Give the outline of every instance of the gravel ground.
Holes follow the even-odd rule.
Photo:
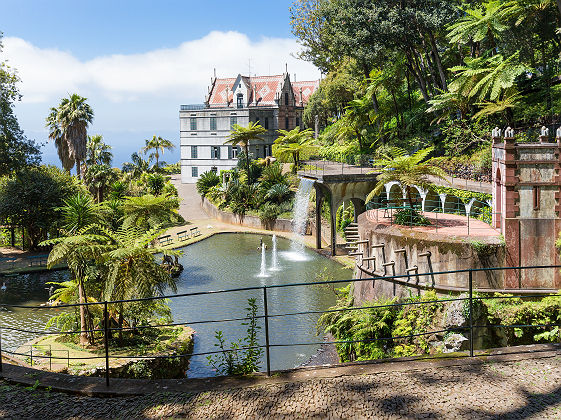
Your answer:
[[[311,380],[306,382],[279,384],[222,391],[214,391],[195,394],[158,393],[145,396],[104,398],[84,397],[10,385],[0,380],[0,418],[19,419],[147,419],[170,418],[206,419],[399,419],[437,418],[442,419],[561,419],[561,357],[550,358],[429,369],[406,372],[386,372],[368,375]]]

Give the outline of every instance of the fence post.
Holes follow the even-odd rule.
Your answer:
[[[470,268],[468,275],[469,273],[469,316],[470,336],[470,357],[474,356],[473,333],[473,272]]]
[[[266,360],[267,372],[267,376],[270,376],[271,372],[270,367],[270,349],[269,336],[268,313],[267,292],[267,288],[263,287],[264,314],[265,331],[266,349]]]
[[[106,300],[104,303],[104,341],[105,353],[105,357],[106,373],[105,371],[106,386],[109,387],[109,352],[108,339],[109,327],[108,308],[108,304]]]

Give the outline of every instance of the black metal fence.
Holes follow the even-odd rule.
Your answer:
[[[0,374],[2,370],[2,353],[10,355],[30,358],[33,366],[33,359],[49,359],[49,366],[53,359],[65,361],[69,365],[71,360],[104,359],[106,385],[110,385],[110,358],[129,359],[179,358],[217,354],[226,352],[264,348],[267,375],[271,375],[271,349],[283,347],[312,346],[327,344],[346,344],[405,339],[463,329],[469,332],[469,352],[460,353],[459,357],[466,356],[474,357],[474,330],[481,328],[540,328],[561,327],[561,323],[506,325],[475,325],[473,321],[473,302],[485,300],[521,298],[526,299],[535,299],[551,296],[561,297],[560,293],[541,293],[535,288],[527,293],[517,293],[511,296],[485,294],[487,290],[474,287],[474,274],[478,272],[494,272],[514,270],[519,273],[523,270],[559,269],[561,266],[529,266],[525,267],[500,267],[411,274],[360,279],[319,281],[239,288],[224,290],[206,291],[138,299],[104,302],[94,302],[53,306],[35,306],[0,304],[0,309],[6,310],[24,308],[49,311],[53,309],[101,306],[103,313],[103,327],[86,330],[62,331],[34,331],[0,325]],[[120,328],[109,326],[109,305],[197,296],[249,291],[260,291],[262,295],[263,313],[254,318],[263,320],[264,344],[253,347],[241,347],[235,351],[230,349],[177,355],[137,356],[110,355],[109,337],[113,332],[158,328],[230,322],[248,321],[252,318],[244,317],[221,319],[199,320],[194,321]],[[401,336],[383,337],[361,340],[345,340],[280,343],[271,342],[269,320],[273,318],[315,314],[319,315],[330,312],[356,311],[369,309],[421,305],[468,300],[469,310],[468,326]],[[399,282],[403,286],[417,289],[415,283],[410,281],[423,277],[445,276],[451,274],[462,274],[466,275],[465,297],[448,297],[443,299],[396,302],[391,304],[280,313],[269,313],[268,291],[275,288],[308,287],[324,285],[338,285],[351,283],[380,281]],[[46,354],[33,354],[33,344],[29,354],[16,352],[2,349],[2,330],[41,335],[71,335],[85,333],[95,333],[103,335],[104,355],[87,357],[71,357],[68,353],[56,356],[50,351]],[[457,353],[452,357],[458,357]]]

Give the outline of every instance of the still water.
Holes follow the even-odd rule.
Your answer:
[[[180,261],[185,269],[177,280],[177,294],[245,287],[311,282],[316,280],[319,274],[324,273],[334,279],[349,279],[352,275],[351,270],[345,269],[338,264],[307,249],[303,249],[300,255],[295,255],[287,239],[277,238],[277,262],[273,261],[273,240],[271,236],[248,234],[221,234],[184,248]],[[174,322],[190,322],[245,317],[248,298],[256,298],[260,316],[263,312],[263,295],[262,290],[174,298],[169,301]],[[331,288],[323,286],[298,286],[268,289],[268,309],[270,315],[294,312],[323,310],[335,303],[335,295]],[[68,275],[63,272],[38,275],[27,275],[8,279],[6,292],[0,292],[0,303],[14,303],[30,305],[44,303],[48,296],[46,281],[60,281]],[[306,343],[321,341],[323,336],[316,336],[317,314],[282,317],[272,317],[269,322],[270,344]],[[217,350],[214,337],[216,330],[222,330],[228,342],[243,337],[246,329],[240,321],[193,325],[196,332],[194,353]],[[48,319],[55,314],[52,310],[15,309],[10,311],[0,310],[0,326],[17,326],[21,328],[43,330]],[[271,369],[288,369],[303,363],[317,350],[318,346],[279,347],[271,349]],[[205,356],[194,356],[191,360],[188,377],[214,376],[215,372],[209,367]],[[2,348],[14,349],[35,336],[2,330]],[[263,256],[259,247],[262,239],[267,248]],[[264,329],[261,329],[261,340],[264,345]]]

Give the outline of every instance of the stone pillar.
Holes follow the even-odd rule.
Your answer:
[[[334,256],[336,255],[337,233],[336,228],[336,210],[335,205],[333,201],[334,200],[333,195],[333,193],[330,202],[330,210],[331,242],[331,255]]]
[[[316,213],[315,217],[316,231],[316,249],[321,249],[321,244],[322,240],[321,233],[321,211],[322,205],[323,195],[319,187],[314,183],[316,195],[316,205],[315,209]]]

